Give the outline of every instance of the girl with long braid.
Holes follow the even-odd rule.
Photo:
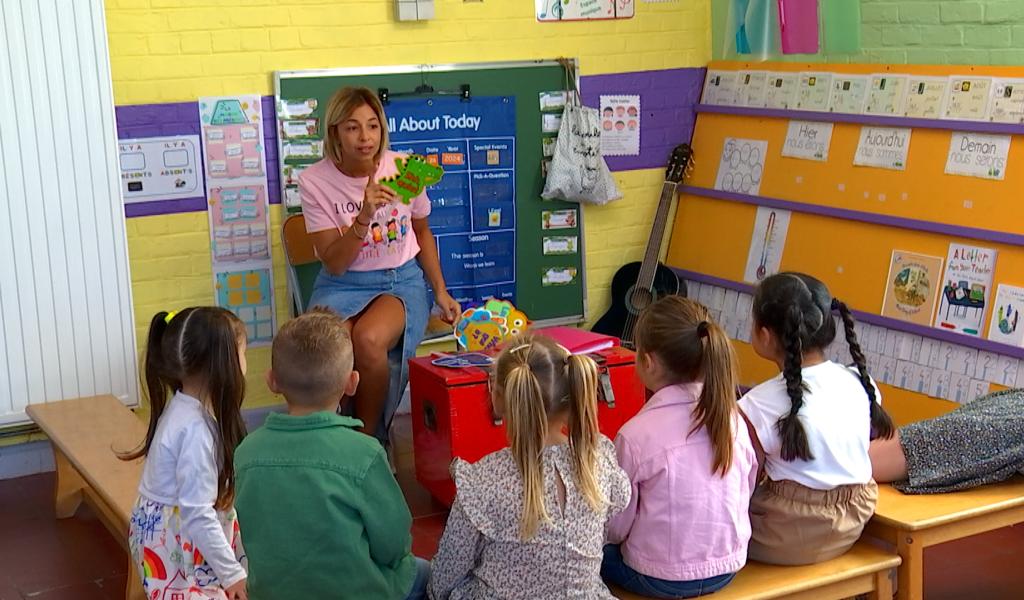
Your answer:
[[[630,482],[617,463],[613,443],[599,433],[597,421],[597,366],[589,356],[571,354],[548,337],[528,335],[511,339],[497,358],[491,387],[494,412],[505,420],[509,447],[489,455],[472,465],[456,458],[451,470],[458,491],[433,563],[429,591],[434,600],[499,598],[516,599],[553,598],[614,599],[600,577],[605,528],[610,516],[622,510],[629,500]]]
[[[751,526],[750,559],[775,564],[793,565],[818,563],[843,554],[855,543],[875,509],[877,493],[868,452],[871,439],[893,437],[893,423],[880,405],[880,393],[868,374],[864,356],[857,341],[852,315],[844,303],[832,297],[823,282],[801,273],[782,273],[766,278],[757,288],[753,303],[752,345],[759,356],[775,362],[782,371],[778,376],[755,387],[738,402],[746,419],[765,474],[751,501]],[[837,311],[842,319],[854,367],[846,367],[827,360],[824,353],[837,334],[832,312]]]

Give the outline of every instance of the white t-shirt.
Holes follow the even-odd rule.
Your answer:
[[[753,426],[764,451],[766,473],[773,480],[791,480],[812,489],[825,490],[848,484],[862,484],[871,481],[872,471],[868,453],[871,426],[868,397],[855,370],[828,361],[801,369],[805,388],[803,395],[804,403],[798,413],[798,418],[806,432],[813,460],[807,461],[798,459],[788,462],[781,459],[781,438],[776,425],[781,417],[789,413],[791,404],[782,374],[751,389],[739,402],[740,407]],[[875,392],[879,403],[881,395],[876,385]]]

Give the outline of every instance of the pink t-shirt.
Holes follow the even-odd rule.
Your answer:
[[[361,208],[368,177],[354,178],[344,174],[328,159],[324,159],[304,170],[299,177],[299,190],[307,232],[312,233],[336,228],[343,234],[350,228]],[[427,217],[431,210],[430,200],[424,191],[407,205],[399,200],[379,208],[372,220],[362,249],[348,269],[355,271],[368,271],[397,268],[417,256],[420,249],[410,220]],[[398,173],[395,159],[406,156],[389,150],[383,153],[375,180]]]

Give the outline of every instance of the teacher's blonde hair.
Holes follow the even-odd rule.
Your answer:
[[[329,159],[336,165],[340,165],[342,160],[342,150],[340,137],[336,131],[336,127],[351,117],[352,113],[361,106],[366,105],[372,109],[380,122],[381,130],[380,145],[374,157],[376,161],[389,146],[389,138],[388,125],[382,104],[376,94],[366,87],[345,87],[338,90],[332,97],[325,110],[325,133],[324,156]]]

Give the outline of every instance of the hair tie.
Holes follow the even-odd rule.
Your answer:
[[[697,326],[697,335],[701,338],[705,338],[709,336],[709,325],[710,325],[708,321],[701,321]]]
[[[832,311],[836,311],[840,309],[841,302],[836,298],[834,297],[833,296],[830,307]]]
[[[169,324],[174,317],[176,316],[177,312],[178,311],[168,311],[164,318],[165,324]]]

